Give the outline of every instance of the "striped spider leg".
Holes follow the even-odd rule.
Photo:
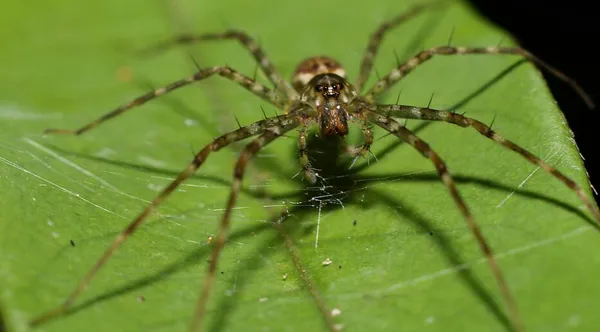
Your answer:
[[[298,121],[295,112],[258,121],[252,124],[227,133],[215,139],[196,154],[187,168],[178,175],[176,179],[163,190],[114,240],[98,261],[94,265],[62,304],[40,315],[31,321],[32,326],[38,325],[57,316],[67,313],[74,303],[97,273],[122,244],[139,228],[162,202],[182,183],[196,172],[211,152],[216,152],[232,143],[254,136],[260,135],[243,150],[235,168],[235,179],[233,183],[230,203],[234,205],[247,162],[253,156],[263,147],[278,137],[298,126]],[[224,230],[221,230],[215,242],[215,249],[224,244]],[[227,227],[230,210],[229,208],[222,222],[223,227]],[[211,270],[214,278],[214,270],[217,260],[211,260]],[[220,250],[214,249],[217,256]]]
[[[375,98],[391,88],[396,83],[405,77],[412,71],[436,55],[472,55],[476,54],[483,55],[519,55],[544,69],[553,75],[570,85],[591,110],[595,105],[592,99],[577,82],[560,71],[534,55],[525,49],[518,47],[501,47],[497,46],[487,47],[469,47],[441,46],[432,48],[420,52],[415,56],[395,68],[388,74],[377,81],[364,97],[368,100],[375,100]]]
[[[374,33],[370,37],[368,44],[360,64],[359,75],[354,85],[357,91],[361,92],[368,78],[374,64],[374,60],[385,35],[390,30],[398,26],[421,13],[425,9],[432,7],[440,6],[450,4],[446,1],[434,1],[432,2],[415,5],[404,12],[387,21],[381,23]]]
[[[46,129],[44,133],[69,134],[80,135],[98,126],[106,121],[116,117],[133,108],[172,91],[190,84],[210,77],[215,74],[222,76],[238,84],[264,100],[279,108],[283,108],[286,103],[278,94],[263,85],[227,66],[218,66],[199,70],[193,75],[183,79],[175,81],[165,86],[142,95],[127,103],[120,106],[97,119],[75,130],[60,129],[52,128]]]
[[[574,81],[522,49],[505,47],[473,48],[443,46],[424,51],[393,70],[375,83],[363,97],[359,93],[371,70],[374,57],[386,32],[426,8],[421,5],[381,25],[372,36],[362,61],[356,88],[348,82],[345,71],[340,64],[331,58],[320,56],[309,58],[300,63],[293,75],[291,82],[285,81],[256,42],[245,33],[238,31],[229,31],[225,33],[178,37],[174,43],[183,43],[208,40],[237,39],[252,55],[275,87],[274,91],[229,67],[213,67],[198,70],[194,75],[149,92],[121,106],[77,130],[49,129],[45,132],[79,135],[133,108],[171,91],[217,74],[234,82],[278,108],[284,110],[286,114],[265,119],[225,134],[215,139],[196,154],[191,162],[117,237],[62,304],[32,320],[32,324],[37,325],[54,317],[67,313],[89,283],[115,252],[148,218],[157,207],[182,183],[198,170],[211,152],[217,151],[234,142],[255,137],[242,151],[235,165],[229,197],[214,240],[207,273],[203,282],[191,326],[192,330],[201,329],[221,252],[225,245],[230,225],[230,217],[240,191],[247,164],[261,149],[291,130],[299,127],[298,145],[300,157],[299,162],[305,178],[313,184],[319,175],[311,168],[306,147],[308,129],[316,125],[323,139],[338,136],[345,137],[349,130],[348,123],[355,122],[362,126],[364,141],[362,147],[348,147],[347,152],[354,157],[368,153],[373,140],[373,133],[370,124],[378,126],[406,142],[431,161],[478,243],[488,262],[508,307],[511,322],[516,330],[524,330],[515,303],[493,254],[466,203],[461,196],[449,171],[441,157],[425,142],[392,118],[418,118],[424,120],[449,122],[464,127],[471,126],[488,138],[511,149],[563,182],[577,193],[600,224],[600,213],[577,184],[526,150],[503,138],[479,121],[454,113],[402,105],[378,105],[374,100],[415,68],[436,54],[446,55],[457,54],[520,54],[571,84],[591,106],[591,100]],[[329,330],[335,329],[327,313],[322,313]],[[160,50],[173,43],[160,44],[155,50]]]
[[[247,49],[268,78],[275,86],[277,90],[285,93],[288,99],[297,99],[298,95],[297,90],[292,87],[289,82],[284,79],[274,66],[266,54],[257,42],[245,32],[236,30],[231,30],[221,33],[214,33],[195,35],[180,35],[173,39],[156,45],[144,51],[143,53],[152,53],[161,52],[175,45],[187,44],[205,41],[226,40],[231,39],[239,41],[243,47]]]
[[[482,135],[503,146],[517,153],[533,164],[541,168],[562,182],[569,188],[574,191],[592,214],[596,220],[600,223],[600,211],[596,206],[589,198],[578,184],[544,161],[530,152],[511,141],[506,139],[493,130],[487,125],[475,119],[457,113],[433,109],[426,107],[419,107],[403,105],[377,105],[372,112],[378,113],[372,115],[374,122],[389,129],[388,118],[395,117],[405,119],[418,119],[430,121],[436,121],[447,122],[465,128],[470,127],[474,129]]]

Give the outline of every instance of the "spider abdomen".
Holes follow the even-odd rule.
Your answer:
[[[346,77],[346,73],[344,69],[337,61],[325,56],[315,56],[304,60],[297,66],[292,78],[292,84],[297,91],[301,94],[304,89],[315,76],[323,74],[335,74],[345,79]]]

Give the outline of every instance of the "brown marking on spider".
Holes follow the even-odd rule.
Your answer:
[[[292,85],[298,93],[302,93],[303,90],[315,76],[322,74],[336,74],[346,80],[346,73],[343,67],[335,60],[325,56],[314,56],[316,57],[311,57],[301,62],[297,67],[292,77]]]
[[[423,10],[428,5],[420,5],[382,24],[371,37],[361,63],[359,76],[354,86],[348,82],[345,71],[338,62],[322,56],[306,59],[297,67],[291,83],[284,80],[256,41],[243,32],[231,30],[223,33],[181,36],[152,49],[162,50],[171,45],[201,41],[232,39],[237,40],[252,54],[259,66],[277,89],[272,90],[227,66],[204,68],[192,75],[140,96],[76,130],[48,129],[46,133],[81,134],[133,108],[174,90],[217,74],[241,86],[262,99],[283,110],[285,114],[261,120],[218,137],[198,152],[190,163],[117,237],[62,304],[34,318],[30,325],[38,325],[50,319],[67,313],[96,274],[126,239],[138,229],[164,200],[200,168],[209,155],[232,143],[256,136],[242,151],[234,169],[230,195],[214,241],[208,269],[193,318],[191,327],[194,331],[202,326],[210,291],[213,286],[220,254],[226,242],[232,212],[237,200],[248,161],[266,145],[294,129],[300,127],[298,142],[301,168],[309,182],[316,183],[317,175],[310,165],[306,147],[306,134],[311,126],[318,125],[323,139],[333,136],[345,136],[348,132],[348,123],[355,122],[362,126],[364,141],[362,148],[348,148],[347,152],[355,156],[368,152],[373,140],[373,132],[369,126],[373,124],[406,142],[431,162],[470,229],[487,261],[507,306],[513,329],[520,331],[524,329],[517,307],[491,249],[459,191],[443,159],[426,143],[394,118],[415,119],[444,122],[464,127],[471,127],[485,137],[513,151],[563,183],[577,195],[600,224],[600,211],[578,184],[527,150],[504,138],[480,121],[455,113],[431,108],[406,105],[384,105],[374,102],[377,98],[415,69],[436,55],[517,55],[525,58],[571,85],[589,105],[593,106],[591,98],[571,79],[522,48],[516,47],[462,47],[442,46],[423,51],[399,65],[377,81],[364,96],[359,94],[371,71],[374,59],[385,33]],[[302,265],[290,239],[284,231],[280,223],[276,222],[273,226],[279,231],[301,277],[306,284],[329,330],[337,330],[331,314]]]
[[[303,88],[302,94],[300,98],[301,102],[309,106],[318,113],[317,120],[319,125],[320,131],[323,136],[344,136],[348,133],[349,111],[349,105],[358,95],[354,88],[342,77],[334,73],[322,73],[318,70],[309,81]]]

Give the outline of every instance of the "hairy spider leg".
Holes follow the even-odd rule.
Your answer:
[[[435,55],[465,55],[469,54],[492,55],[521,55],[526,59],[539,66],[571,86],[580,96],[589,108],[595,108],[593,100],[581,87],[577,82],[552,66],[543,61],[526,50],[518,47],[464,47],[442,46],[428,49],[419,53],[415,56],[394,69],[388,74],[377,81],[371,88],[364,97],[371,102],[379,95],[390,89],[396,83],[405,77],[414,69],[433,57]]]
[[[252,147],[260,147],[281,134],[297,126],[297,120],[291,115],[287,114],[262,120],[225,134],[215,139],[196,154],[194,158],[187,168],[183,171],[119,234],[101,257],[62,304],[34,318],[30,324],[35,326],[67,312],[89,283],[115,252],[147,219],[160,204],[183,182],[195,173],[198,168],[204,163],[210,153],[217,151],[231,143],[245,139],[249,137],[265,133],[256,143],[251,143],[240,159],[236,167],[236,179],[232,188],[239,190],[241,178],[237,177],[242,175],[247,159],[255,152]],[[215,248],[222,245],[225,237],[223,228],[216,239]],[[221,228],[227,226],[228,220],[224,218]],[[218,256],[219,250],[215,249],[213,256]],[[234,202],[237,194],[232,194]],[[233,207],[228,205],[229,210]]]
[[[531,163],[541,168],[546,172],[556,178],[576,193],[579,198],[585,205],[594,217],[597,223],[600,224],[600,210],[593,203],[578,184],[556,169],[535,155],[511,141],[506,139],[494,131],[488,126],[477,120],[457,113],[427,108],[402,105],[379,105],[374,109],[381,115],[385,114],[394,117],[409,119],[417,119],[433,121],[440,121],[454,124],[464,128],[471,127],[484,136],[501,145],[517,153]]]
[[[208,299],[214,280],[217,265],[220,254],[225,244],[230,226],[230,217],[240,191],[244,174],[249,160],[256,155],[256,153],[272,141],[298,126],[299,122],[294,116],[286,115],[278,118],[282,122],[277,122],[269,128],[265,129],[261,135],[246,146],[242,151],[235,166],[233,174],[234,178],[231,187],[230,195],[227,203],[226,208],[220,223],[218,233],[214,241],[214,247],[209,262],[208,273],[204,280],[191,327],[193,331],[199,330],[205,314]]]
[[[347,146],[346,151],[350,156],[355,157],[350,166],[351,169],[358,158],[362,156],[367,156],[370,152],[370,148],[374,141],[373,131],[371,127],[367,121],[361,121],[361,129],[363,136],[363,141],[362,145],[358,147],[354,146]]]
[[[383,22],[371,36],[361,62],[359,75],[354,86],[360,92],[363,88],[367,80],[373,66],[374,60],[385,35],[390,30],[417,16],[425,9],[439,5],[446,5],[451,2],[446,1],[432,1],[432,2],[415,5],[406,11],[387,21]]]
[[[316,183],[317,175],[315,171],[311,166],[309,157],[307,149],[307,142],[308,128],[304,126],[300,130],[298,137],[298,142],[299,162],[303,173],[306,179],[312,184]]]
[[[171,40],[159,44],[148,49],[146,52],[154,52],[163,51],[175,45],[188,44],[205,41],[233,39],[238,40],[252,55],[260,67],[274,85],[278,91],[283,91],[289,100],[294,100],[299,97],[298,93],[294,90],[289,82],[285,80],[272,63],[269,58],[257,42],[245,32],[237,30],[229,30],[222,33],[196,34],[198,35],[188,34],[180,35]]]
[[[428,144],[402,125],[388,116],[367,110],[367,116],[377,125],[401,139],[412,146],[426,158],[430,159],[437,171],[442,181],[447,188],[473,234],[478,242],[480,249],[486,258],[493,274],[498,284],[504,299],[507,304],[511,321],[517,331],[523,331],[524,329],[515,301],[511,293],[500,269],[494,257],[493,253],[475,220],[465,202],[456,187],[455,182],[448,169],[445,163],[440,157]]]
[[[51,128],[45,130],[45,133],[66,134],[80,135],[98,126],[104,122],[120,115],[133,108],[172,91],[190,84],[207,78],[217,74],[230,80],[240,85],[249,91],[266,101],[282,109],[286,105],[286,101],[281,99],[276,93],[265,86],[253,80],[229,67],[209,67],[211,68],[201,69],[193,75],[183,79],[178,80],[158,89],[149,92],[121,106],[76,130],[58,129]]]

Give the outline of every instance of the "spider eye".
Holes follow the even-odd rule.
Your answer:
[[[335,87],[336,89],[337,90],[341,90],[343,89],[343,85],[338,83],[338,85],[337,83]]]
[[[317,92],[322,92],[324,87],[321,85],[317,85],[316,84],[315,89]]]

